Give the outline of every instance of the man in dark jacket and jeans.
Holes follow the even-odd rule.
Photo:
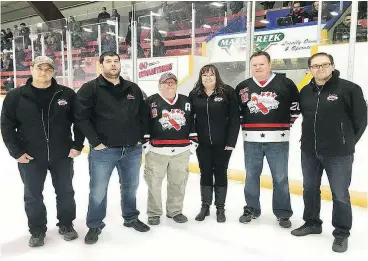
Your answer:
[[[142,153],[142,145],[139,144],[147,130],[148,118],[148,110],[143,99],[142,91],[137,85],[120,77],[120,57],[114,52],[106,52],[100,56],[101,75],[92,81],[85,83],[77,93],[76,112],[76,117],[78,124],[90,143],[89,161],[90,175],[90,192],[87,219],[88,232],[85,238],[85,244],[93,244],[97,242],[99,234],[105,225],[102,220],[106,217],[107,197],[107,190],[112,171],[116,166],[121,184],[121,205],[124,221],[124,226],[131,227],[140,232],[147,232],[150,228],[138,219],[139,212],[136,208],[136,193],[138,188]]]
[[[293,236],[303,236],[322,233],[322,221],[320,217],[320,187],[323,170],[325,170],[328,177],[332,193],[333,203],[333,211],[332,224],[335,228],[332,234],[335,238],[332,248],[334,252],[346,252],[348,245],[348,239],[352,225],[352,213],[349,190],[351,180],[355,146],[361,137],[367,126],[367,109],[362,90],[359,86],[351,82],[339,78],[339,72],[335,69],[333,57],[326,53],[318,53],[309,58],[308,65],[314,78],[301,91],[300,97],[301,111],[303,116],[301,146],[301,156],[303,176],[303,195],[305,207],[303,217],[305,224],[299,228],[292,231]]]
[[[78,234],[73,228],[72,223],[76,216],[76,208],[72,183],[73,173],[73,158],[79,155],[83,147],[84,137],[74,124],[74,142],[72,138],[71,127],[74,122],[74,110],[75,92],[69,88],[59,85],[53,77],[55,69],[53,60],[45,56],[39,56],[34,61],[31,67],[32,78],[28,79],[25,86],[10,91],[4,99],[1,116],[1,130],[4,142],[11,156],[17,159],[20,173],[24,186],[25,209],[28,219],[29,230],[32,235],[29,241],[30,247],[42,246],[47,228],[47,216],[42,194],[47,171],[50,171],[56,194],[57,210],[59,233],[63,235],[65,240],[69,241],[77,238]]]

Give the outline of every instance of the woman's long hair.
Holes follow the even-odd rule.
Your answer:
[[[199,73],[199,77],[193,89],[193,90],[196,94],[200,94],[201,92],[205,92],[205,88],[202,82],[202,75],[209,72],[210,73],[214,73],[216,78],[216,82],[214,91],[216,95],[217,94],[221,94],[220,95],[224,94],[226,90],[225,85],[220,76],[218,69],[214,65],[210,64],[209,64],[202,67]]]

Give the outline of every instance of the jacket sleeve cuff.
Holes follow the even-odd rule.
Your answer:
[[[13,158],[17,159],[21,157],[22,155],[26,153],[26,152],[22,150],[18,150],[20,151],[13,152],[10,154]]]
[[[90,139],[89,142],[92,146],[94,148],[97,146],[102,143],[98,138],[93,138],[95,139]]]
[[[226,144],[226,146],[230,147],[235,148],[236,144],[236,140],[235,142],[233,141],[228,141]]]
[[[71,148],[77,150],[78,151],[82,151],[84,147],[84,144],[78,144],[74,143],[73,147]]]

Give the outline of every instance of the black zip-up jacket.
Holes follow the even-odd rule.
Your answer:
[[[11,156],[17,159],[25,153],[28,154],[36,159],[49,160],[68,157],[71,148],[73,148],[79,151],[83,149],[84,136],[74,124],[74,104],[76,95],[74,91],[67,87],[57,84],[56,80],[52,78],[52,84],[55,88],[55,92],[46,111],[41,108],[33,91],[31,86],[32,78],[29,78],[24,86],[14,89],[8,93],[4,99],[1,116],[1,131],[4,142]],[[74,141],[73,142],[71,128],[73,124]],[[42,117],[47,113],[49,117]],[[49,119],[45,122],[44,118]]]
[[[235,147],[240,129],[240,117],[236,94],[234,89],[226,84],[225,89],[225,93],[221,95],[214,92],[213,94],[209,96],[202,90],[198,92],[194,90],[190,92],[189,97],[195,117],[195,127],[198,137],[199,144],[224,146]]]
[[[77,94],[76,111],[76,118],[78,126],[94,148],[101,143],[109,147],[114,147],[135,145],[142,140],[144,135],[147,131],[148,121],[148,108],[144,102],[141,89],[135,84],[120,77],[120,84],[115,86],[101,75],[99,77],[82,85]]]
[[[339,79],[339,73],[336,69],[332,74],[332,78],[323,86],[319,88],[316,84],[314,79],[301,90],[300,97],[301,112],[303,117],[302,128],[301,149],[307,152],[316,153],[326,156],[344,156],[353,154],[355,151],[355,146],[361,137],[367,126],[367,106],[361,89],[358,85],[343,79]]]

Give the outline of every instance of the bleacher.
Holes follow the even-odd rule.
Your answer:
[[[204,25],[195,29],[194,50],[195,55],[202,55],[202,43],[207,41],[217,34],[223,34],[230,28],[227,33],[246,32],[246,19],[244,11],[234,15],[210,16],[203,19]],[[166,56],[171,56],[190,55],[192,51],[192,38],[191,21],[184,20],[177,23],[176,27],[182,29],[174,31],[171,31],[161,34],[163,44],[166,49]],[[98,67],[96,67],[98,60],[98,50],[99,48],[97,40],[90,39],[85,41],[83,46],[79,48],[72,48],[72,61],[80,63],[86,74],[86,80],[93,79],[98,73]],[[265,30],[273,28],[278,28],[277,21],[278,17],[286,16],[291,11],[290,7],[278,8],[267,10],[262,10],[256,11],[255,30]],[[140,45],[144,51],[146,57],[150,58],[150,42],[146,39],[150,39],[150,29],[141,29]],[[16,85],[19,86],[25,83],[26,79],[31,75],[29,70],[16,70]],[[62,78],[62,73],[60,70],[62,67],[62,51],[54,51],[51,56],[60,69],[56,72],[56,78]],[[121,59],[127,59],[127,51],[129,46],[126,42],[125,37],[119,37],[119,52]],[[7,77],[13,76],[13,71],[1,72],[1,86],[2,95],[4,92],[4,82]],[[31,56],[29,54],[21,63],[23,68],[28,68],[31,64]],[[314,20],[296,26],[306,26],[316,24]],[[73,81],[72,87],[77,87],[81,85],[81,81]],[[105,39],[107,34],[112,34],[108,32],[101,33],[101,40]],[[232,21],[240,23],[239,26],[231,27]],[[331,24],[335,23],[341,15],[335,17]],[[67,60],[67,52],[64,51],[64,62]],[[345,2],[344,7],[344,11],[348,8],[349,4]],[[366,20],[361,20],[360,23],[366,26]],[[310,10],[312,6],[306,6],[304,10]],[[66,50],[67,46],[65,43],[64,50]],[[82,28],[85,23],[82,22]],[[88,20],[89,24],[92,21]]]

